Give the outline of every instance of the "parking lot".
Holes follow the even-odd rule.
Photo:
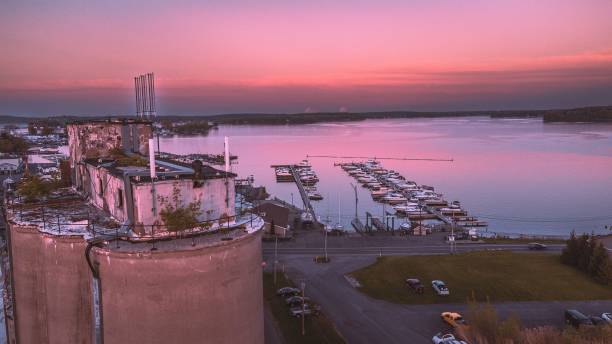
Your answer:
[[[429,343],[433,335],[439,332],[449,331],[450,327],[440,320],[440,313],[446,311],[467,313],[467,304],[404,305],[395,304],[370,298],[357,290],[345,279],[344,275],[374,262],[376,255],[345,255],[337,254],[329,264],[314,264],[311,254],[280,254],[279,258],[289,276],[297,283],[304,281],[306,285],[307,295],[320,304],[339,330],[349,343]],[[547,302],[513,302],[493,304],[502,318],[514,313],[518,315],[527,327],[549,325],[563,327],[563,311],[568,308],[576,308],[587,314],[598,314],[612,310],[612,300],[605,301]],[[273,257],[267,253],[263,256],[268,261],[268,267],[272,266]]]

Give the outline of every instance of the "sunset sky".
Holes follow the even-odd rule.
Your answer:
[[[32,115],[77,114],[134,114],[133,76],[147,72],[155,72],[159,114],[203,114],[249,112],[373,111],[397,110],[450,110],[552,108],[594,105],[612,105],[612,1],[602,0],[474,1],[388,0],[366,1],[250,1],[246,0],[202,1],[4,1],[0,5],[0,114]]]

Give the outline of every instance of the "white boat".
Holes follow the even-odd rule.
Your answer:
[[[401,224],[400,224],[399,228],[400,230],[409,231],[411,228],[411,223],[408,219],[408,221]]]
[[[311,166],[308,161],[308,160],[305,159],[303,160],[295,166],[298,166],[296,167],[306,168],[310,168]]]
[[[323,198],[323,197],[320,193],[311,191],[309,192],[307,192],[308,198],[311,200],[322,200]]]
[[[382,198],[383,201],[388,203],[391,204],[395,204],[402,203],[407,201],[406,197],[401,194],[397,193],[392,193],[384,196]]]
[[[393,190],[386,187],[382,187],[377,190],[375,190],[371,191],[371,195],[373,199],[378,199],[383,197]]]
[[[304,224],[312,224],[314,219],[312,214],[310,212],[306,211],[301,214],[301,222]]]

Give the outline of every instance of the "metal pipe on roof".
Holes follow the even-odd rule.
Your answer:
[[[150,73],[151,77],[151,88],[152,110],[152,114],[155,118],[156,116],[156,101],[155,96],[154,77],[154,73]]]
[[[136,116],[139,117],[140,117],[140,102],[138,89],[139,89],[138,81],[138,77],[134,77],[134,81],[136,105]]]

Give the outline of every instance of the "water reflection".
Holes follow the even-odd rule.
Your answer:
[[[490,119],[486,117],[461,118],[369,120],[357,122],[286,126],[223,126],[206,137],[175,137],[161,139],[162,150],[175,153],[222,152],[224,135],[231,137],[231,152],[239,156],[239,163],[232,168],[241,176],[254,175],[257,184],[264,184],[271,194],[287,201],[301,204],[296,187],[289,183],[276,183],[272,164],[297,163],[308,155],[329,155],[385,157],[420,157],[453,158],[454,162],[383,161],[383,166],[397,171],[410,180],[433,186],[449,200],[459,200],[471,214],[488,217],[490,230],[521,233],[564,234],[574,229],[581,232],[604,232],[604,226],[612,223],[612,124],[544,124],[538,119]],[[342,159],[310,158],[311,164],[321,180],[318,187],[325,200],[316,203],[318,215],[337,218],[339,197],[341,217],[347,229],[355,211],[354,193],[350,183],[355,181],[333,163]],[[367,210],[377,214],[383,214],[383,205],[372,201],[366,188],[358,187],[360,216]]]

